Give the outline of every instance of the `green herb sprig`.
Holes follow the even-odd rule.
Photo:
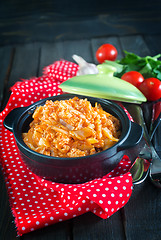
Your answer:
[[[121,77],[125,72],[132,71],[137,71],[141,73],[144,77],[144,78],[148,78],[152,77],[157,78],[160,80],[161,80],[161,62],[159,59],[161,56],[161,54],[159,54],[153,57],[149,56],[143,57],[141,57],[135,54],[130,52],[124,51],[125,55],[125,57],[120,60],[117,60],[116,63],[120,65],[122,65],[122,69],[120,72],[120,67],[115,74],[117,77]]]

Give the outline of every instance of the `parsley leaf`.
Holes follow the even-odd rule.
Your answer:
[[[154,77],[159,79],[160,81],[161,79],[161,62],[159,59],[161,56],[161,54],[159,54],[153,57],[149,56],[143,57],[141,57],[135,54],[130,52],[124,51],[125,53],[125,57],[120,60],[117,60],[116,63],[124,66],[121,72],[119,71],[115,73],[115,76],[120,77],[126,72],[131,71],[137,71],[141,73],[144,77],[145,78]]]

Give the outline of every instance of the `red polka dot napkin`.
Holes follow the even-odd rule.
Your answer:
[[[131,163],[128,157],[125,155],[121,161],[115,169],[105,176],[82,184],[60,184],[42,179],[35,175],[26,167],[21,158],[13,135],[11,132],[4,128],[3,121],[6,116],[13,108],[27,106],[43,98],[49,97],[53,95],[62,94],[62,90],[58,87],[60,83],[75,75],[78,69],[78,65],[67,61],[58,61],[44,69],[44,75],[41,77],[25,80],[18,82],[11,88],[12,92],[6,107],[0,114],[0,155],[2,170],[4,174],[11,207],[17,229],[18,236],[19,235],[62,221],[75,217],[90,211],[104,219],[109,217],[125,205],[128,201],[132,192],[132,177],[129,171]]]

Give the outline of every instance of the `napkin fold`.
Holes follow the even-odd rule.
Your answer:
[[[41,99],[63,93],[59,86],[60,83],[76,75],[79,68],[77,64],[64,60],[60,60],[44,68],[43,76],[36,78],[36,77],[29,80],[23,80],[16,83],[11,88],[11,96],[5,108],[0,114],[0,157],[2,169],[4,175],[9,197],[9,199],[17,230],[17,234],[20,236],[31,231],[62,221],[75,217],[90,211],[100,217],[105,219],[109,217],[125,205],[128,201],[132,193],[132,177],[129,171],[131,167],[131,162],[127,156],[124,156],[116,168],[105,176],[82,184],[61,184],[45,180],[37,176],[28,169],[21,158],[13,134],[3,127],[3,121],[7,114],[14,108],[19,107],[27,106]],[[125,108],[126,113],[128,113]]]

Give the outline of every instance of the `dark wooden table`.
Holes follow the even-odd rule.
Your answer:
[[[80,240],[122,240],[126,239],[131,240],[157,240],[161,239],[161,190],[154,187],[148,179],[140,185],[135,185],[130,199],[126,206],[106,220],[103,220],[91,213],[85,214],[76,218],[44,228],[20,237],[16,237],[16,232],[13,218],[9,204],[5,183],[1,171],[0,178],[0,239],[12,240],[13,239],[22,239],[27,240],[38,239]],[[109,36],[89,38],[81,40],[71,40],[51,42],[40,42],[0,46],[0,100],[1,110],[4,108],[9,96],[9,87],[21,78],[29,78],[33,76],[41,76],[43,67],[56,61],[63,58],[72,62],[72,55],[76,54],[81,56],[88,61],[96,63],[95,54],[97,48],[102,44],[108,42],[114,44],[118,50],[118,58],[123,57],[123,50],[131,51],[141,56],[152,55],[161,53],[161,35],[157,34],[156,35],[144,34],[131,35],[121,36]]]

